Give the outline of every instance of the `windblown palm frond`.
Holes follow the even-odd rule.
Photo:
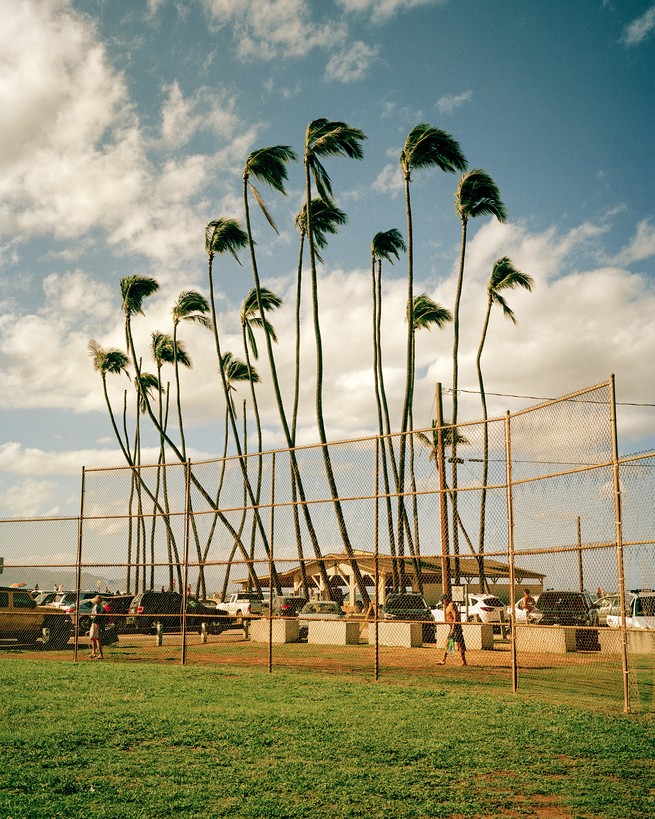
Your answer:
[[[503,257],[495,262],[492,271],[487,288],[490,301],[501,306],[504,316],[516,324],[516,319],[512,310],[507,304],[500,291],[510,289],[523,288],[531,292],[534,282],[531,276],[515,268],[509,257]]]
[[[93,366],[95,371],[99,372],[104,379],[107,374],[119,374],[124,371],[129,377],[127,369],[129,361],[127,355],[117,348],[103,348],[96,340],[91,339],[88,344],[89,353],[92,358]]]
[[[467,161],[458,142],[450,134],[427,123],[420,123],[413,128],[406,140],[400,155],[400,163],[406,175],[410,173],[412,169],[434,166],[439,168],[443,171],[452,173],[466,169]]]
[[[247,235],[240,226],[237,220],[230,218],[219,218],[208,223],[205,230],[205,249],[209,256],[229,252],[240,265],[241,263],[236,252],[248,246],[248,239]]]
[[[505,222],[507,218],[507,210],[501,199],[499,188],[490,175],[484,171],[476,168],[464,174],[460,180],[455,199],[455,207],[460,217],[463,221],[483,215],[493,215],[501,222]]]
[[[121,293],[122,297],[122,309],[126,316],[131,316],[137,314],[144,316],[142,306],[144,299],[155,293],[159,289],[159,284],[154,278],[135,275],[131,276],[125,277],[120,280]]]
[[[193,290],[187,290],[180,293],[176,302],[172,309],[173,322],[176,326],[180,321],[188,321],[201,324],[203,327],[211,328],[211,322],[208,316],[204,314],[211,312],[207,298],[202,294]]]
[[[371,246],[372,258],[378,260],[383,259],[393,264],[393,258],[399,259],[400,252],[406,252],[406,246],[402,235],[398,229],[393,228],[387,231],[379,232],[374,236]]]
[[[425,329],[431,330],[433,324],[440,328],[453,319],[452,313],[446,308],[433,301],[427,294],[423,293],[414,297],[413,314],[414,330]]]

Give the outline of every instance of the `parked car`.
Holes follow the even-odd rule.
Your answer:
[[[575,626],[598,626],[598,610],[592,597],[588,592],[547,590],[540,594],[537,606],[542,615],[539,625],[554,625],[552,624]]]
[[[165,631],[181,631],[182,625],[183,596],[179,593],[172,591],[159,591],[149,590],[137,594],[130,603],[125,623],[126,630],[147,633],[153,632],[159,622]],[[187,601],[187,630],[201,632],[203,622],[210,633],[220,633],[233,624],[234,619],[223,609],[206,607],[197,598],[189,597]]]
[[[614,593],[598,598],[595,602],[597,609],[599,626],[608,626],[607,617],[611,614],[619,614],[620,600],[618,593]],[[628,596],[626,593],[626,603]]]
[[[630,600],[628,604],[628,593],[626,593],[626,601],[629,606],[626,616],[626,624],[627,628],[644,629],[655,629],[655,591],[645,590],[630,593]],[[617,628],[621,626],[620,600],[619,595],[615,595],[615,604],[606,619],[607,625],[612,628]]]
[[[278,596],[273,599],[271,607],[271,616],[294,617],[298,614],[308,602],[307,598],[303,596]]]
[[[343,618],[345,614],[337,602],[331,601],[314,600],[306,603],[299,612],[299,636],[302,640],[308,636],[309,621],[316,620],[322,621],[327,620],[337,620]]]
[[[58,608],[65,609],[68,607],[75,606],[77,601],[77,591],[64,591],[58,593],[57,597],[49,604]],[[98,591],[80,591],[79,596],[80,601],[90,599],[98,595]]]
[[[51,605],[55,601],[59,594],[59,592],[53,591],[42,591],[37,594],[34,599],[37,605]]]
[[[524,602],[522,598],[516,602],[514,609],[514,614],[517,624],[537,624],[542,620],[543,614],[538,607],[538,601],[537,603],[537,607],[527,611],[524,607]],[[507,607],[507,612],[508,616],[511,616],[511,611],[510,607]]]
[[[108,610],[106,622],[115,626],[117,633],[123,633],[126,629],[126,620],[130,605],[135,595],[130,594],[124,595],[115,595],[103,599],[105,606]]]
[[[412,593],[392,593],[387,596],[383,611],[383,620],[422,621],[422,636],[423,642],[435,642],[436,629],[434,623],[434,617],[431,609],[420,594]]]
[[[38,605],[28,590],[5,586],[0,588],[0,640],[34,645],[41,639],[44,648],[63,649],[67,644],[72,632],[71,619],[63,612],[50,607]]]
[[[499,598],[489,594],[481,593],[473,593],[468,595],[468,620],[471,621],[485,623],[500,623],[505,621],[506,606]]]

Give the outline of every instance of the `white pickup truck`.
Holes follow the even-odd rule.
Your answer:
[[[264,612],[265,606],[264,595],[258,592],[246,591],[232,593],[227,600],[219,604],[220,608],[238,619],[237,621],[254,616],[259,616]]]

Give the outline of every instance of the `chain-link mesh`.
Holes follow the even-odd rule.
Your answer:
[[[67,610],[71,638],[65,650],[44,639],[62,624],[50,615],[30,631],[3,624],[0,635],[23,647],[39,645],[60,657],[77,657],[88,647],[91,617],[101,622],[106,658],[121,660],[287,666],[438,682],[439,665],[453,666],[466,660],[468,678],[478,683],[501,682],[521,691],[572,703],[588,698],[643,711],[652,709],[655,615],[647,589],[655,588],[653,484],[655,456],[650,453],[620,460],[616,457],[613,386],[611,382],[500,419],[371,438],[194,463],[84,470],[80,518],[1,522],[5,590],[24,579],[74,594]],[[456,601],[461,621],[453,628],[441,599],[444,590]],[[6,593],[5,606],[20,605],[19,587]],[[104,612],[91,612],[91,597],[101,594]]]

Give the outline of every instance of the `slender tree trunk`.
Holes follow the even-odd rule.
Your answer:
[[[281,394],[270,333],[264,321],[265,338],[267,353],[277,407],[283,431],[289,452],[291,467],[295,484],[314,553],[318,561],[322,584],[326,592],[331,594],[329,580],[321,552],[316,531],[308,507],[295,451],[295,446],[288,423]],[[261,297],[261,287],[252,237],[247,192],[247,178],[244,176],[244,186],[243,190],[245,218],[250,251],[251,263],[259,312],[261,317],[266,318]]]
[[[328,446],[323,414],[323,356],[319,317],[318,291],[315,252],[313,238],[311,212],[311,179],[309,166],[306,159],[305,166],[307,214],[307,232],[309,244],[311,277],[312,285],[312,304],[316,349],[316,417],[324,464],[342,541],[352,569],[356,585],[359,591],[362,603],[365,608],[370,604],[370,599],[348,535],[345,519],[340,501]]]
[[[228,416],[240,467],[250,500],[253,505],[255,517],[256,517],[266,555],[270,555],[268,542],[258,510],[255,504],[255,497],[249,479],[241,448],[240,439],[230,398],[229,390],[223,365],[217,321],[214,292],[212,268],[212,254],[209,254],[209,264],[208,268],[210,289],[210,303],[219,371],[227,408]],[[276,588],[280,587],[274,567],[271,582],[276,582]],[[260,590],[259,580],[255,579],[255,589]],[[255,575],[254,568],[251,564],[249,576]],[[245,556],[248,560],[248,552]],[[234,533],[238,538],[238,533]]]
[[[489,446],[488,413],[481,364],[481,358],[486,338],[493,301],[489,295],[480,344],[477,352],[476,363],[483,415],[483,469],[480,512],[479,535],[479,545],[478,552],[480,556],[480,590],[485,591],[487,587],[484,565],[485,537],[486,533],[486,501],[488,481],[489,459]]]
[[[453,372],[452,419],[453,428],[452,433],[452,512],[453,552],[455,556],[454,567],[454,583],[459,586],[460,580],[459,544],[457,523],[458,511],[458,494],[457,428],[458,414],[458,360],[460,319],[459,319],[464,270],[467,232],[467,220],[462,217],[462,233],[459,270],[454,311]]]
[[[376,283],[375,266],[375,259],[373,255],[372,263],[373,336],[374,370],[374,382],[379,431],[381,446],[379,450],[381,461],[390,552],[392,559],[392,568],[393,588],[396,592],[399,588],[399,580],[398,565],[396,559],[396,548],[392,506],[391,502],[386,443],[383,416],[383,400],[386,407],[386,399],[384,395],[384,382],[382,362],[381,331],[382,298],[381,285],[381,259],[377,266],[378,274]],[[393,444],[389,441],[392,457],[393,455]],[[387,411],[387,427],[388,425],[388,408]]]

